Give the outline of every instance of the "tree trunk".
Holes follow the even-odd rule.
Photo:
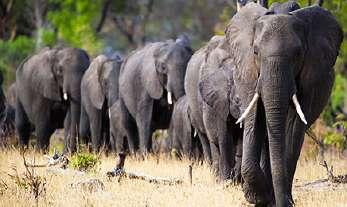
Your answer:
[[[34,5],[35,22],[36,30],[36,50],[39,50],[43,45],[43,34],[44,18],[46,14],[47,10],[47,2],[44,0],[35,0]]]

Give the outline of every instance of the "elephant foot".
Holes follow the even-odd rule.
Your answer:
[[[257,206],[272,206],[272,202],[273,204],[270,194],[267,192],[255,192],[255,190],[245,182],[244,182],[242,186],[242,191],[243,189],[245,199],[249,202],[249,203],[254,204]]]
[[[241,169],[236,167],[237,166],[235,166],[231,173],[231,180],[234,185],[239,185],[243,183],[243,181],[241,173]]]

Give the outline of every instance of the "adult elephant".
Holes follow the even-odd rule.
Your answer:
[[[245,182],[243,186],[246,198],[250,203],[263,204],[268,204],[272,202],[277,206],[293,206],[291,190],[293,178],[304,138],[305,131],[318,117],[329,99],[334,80],[334,66],[343,37],[342,31],[335,18],[327,11],[317,6],[308,7],[294,11],[289,14],[273,14],[257,4],[249,3],[238,12],[231,20],[226,30],[227,48],[235,64],[234,77],[237,92],[240,96],[242,114],[238,122],[244,124],[243,148],[241,174]],[[269,165],[260,166],[262,148],[269,151]]]
[[[185,88],[187,95],[188,104],[190,108],[192,124],[197,131],[204,149],[205,160],[208,155],[210,149],[212,160],[213,168],[218,178],[224,180],[232,178],[232,173],[240,179],[241,154],[242,150],[242,130],[234,124],[239,116],[239,98],[235,92],[233,77],[234,66],[228,53],[223,47],[225,40],[225,36],[216,36],[211,39],[209,43],[194,54],[188,65],[185,83]],[[232,172],[234,167],[236,172]]]
[[[151,150],[151,136],[153,131],[157,129],[168,129],[172,111],[172,103],[184,94],[184,89],[183,85],[187,62],[188,62],[192,54],[188,38],[183,36],[175,41],[171,40],[161,42],[151,43],[129,55],[123,64],[121,69],[119,81],[120,101],[120,107],[125,121],[129,120],[124,127],[129,135],[128,141],[133,143],[135,139],[132,129],[135,123],[139,139],[139,144],[141,152],[145,154]],[[134,152],[135,149],[129,149]]]
[[[112,106],[118,99],[118,84],[119,72],[122,61],[121,57],[117,55],[111,58],[104,55],[100,55],[91,62],[88,70],[85,73],[82,79],[81,86],[81,100],[82,106],[80,122],[80,137],[87,140],[89,128],[91,132],[91,140],[94,151],[98,151],[103,141],[108,148],[109,146],[109,115],[108,108]]]
[[[62,128],[64,123],[68,136],[66,136],[68,148],[70,152],[76,151],[76,140],[78,129],[80,114],[80,102],[81,98],[80,85],[82,77],[89,65],[89,58],[87,54],[84,50],[73,48],[55,48],[53,49],[44,49],[23,61],[16,71],[16,92],[17,96],[16,105],[16,118],[15,116],[16,127],[19,137],[19,141],[21,145],[28,145],[29,137],[31,132],[32,126],[35,128],[37,139],[37,148],[45,151],[48,147],[51,134],[58,128]]]
[[[194,129],[191,123],[190,115],[190,111],[187,100],[187,96],[183,96],[178,99],[174,106],[174,109],[172,115],[168,132],[171,145],[169,148],[176,151],[180,155],[182,155],[190,159],[199,159],[202,154],[201,144],[197,135],[194,131]]]

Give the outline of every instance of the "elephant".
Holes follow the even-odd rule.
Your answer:
[[[230,55],[235,65],[233,73],[236,92],[240,97],[241,103],[241,117],[236,121],[244,126],[242,155],[241,174],[244,181],[243,190],[247,201],[260,205],[293,206],[292,191],[293,179],[304,138],[305,132],[319,116],[329,99],[334,81],[334,66],[343,38],[343,31],[331,13],[318,6],[307,7],[293,11],[288,14],[276,14],[254,3],[249,3],[233,16],[228,25],[225,32],[227,41],[224,47]]]
[[[206,45],[195,53],[188,64],[185,85],[187,100],[191,112],[190,115],[192,124],[197,131],[204,150],[205,160],[210,154],[212,161],[212,167],[219,180],[234,179],[241,181],[240,171],[242,148],[242,130],[235,123],[240,114],[240,101],[239,97],[236,93],[233,78],[234,65],[227,51],[222,48],[226,40],[224,36],[214,36]]]
[[[30,135],[33,127],[37,137],[37,149],[41,151],[46,151],[49,146],[50,137],[55,130],[59,128],[65,128],[65,150],[72,152],[76,152],[76,139],[78,132],[80,113],[80,105],[81,95],[80,88],[82,76],[89,66],[89,56],[84,50],[75,48],[55,48],[51,49],[47,48],[43,49],[37,53],[25,59],[16,70],[16,91],[17,97],[15,111],[15,123],[20,145],[24,147],[28,145]]]
[[[202,151],[200,142],[191,123],[189,112],[190,111],[188,105],[187,98],[185,95],[180,98],[175,103],[168,131],[169,136],[168,140],[170,140],[171,145],[169,148],[176,151],[180,156],[184,156],[190,159],[198,159],[202,156]]]
[[[90,129],[91,135],[91,140],[94,151],[98,151],[103,141],[107,149],[109,148],[109,134],[110,130],[109,115],[108,109],[118,100],[118,81],[120,68],[122,61],[122,59],[118,54],[111,58],[104,55],[98,55],[91,63],[84,75],[81,82],[81,104],[80,133],[80,137],[87,142]]]
[[[127,131],[130,152],[133,153],[137,150],[135,144],[138,140],[141,153],[144,155],[151,151],[151,135],[157,129],[168,129],[173,108],[172,103],[185,94],[183,85],[186,68],[187,63],[192,55],[192,51],[188,37],[183,35],[175,41],[171,40],[160,42],[150,43],[143,47],[133,52],[126,58],[121,68],[119,80],[120,109],[122,114],[123,120],[128,120],[123,127]],[[133,128],[137,128],[136,132],[138,136],[134,135]]]

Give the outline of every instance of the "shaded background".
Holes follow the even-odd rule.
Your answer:
[[[198,49],[215,34],[224,34],[224,27],[236,11],[236,0],[0,0],[0,70],[5,74],[5,89],[14,81],[16,68],[25,57],[44,47],[49,46],[63,45],[83,48],[93,57],[101,53],[111,53],[118,51],[124,55],[136,48],[142,46],[147,42],[158,41],[176,37],[181,34],[186,33],[191,39],[193,50]],[[321,117],[313,127],[313,136],[321,147],[331,149],[341,153],[346,152],[347,142],[346,136],[347,94],[347,46],[344,41],[335,68],[337,72],[335,85],[331,99]],[[345,31],[347,31],[347,2],[343,0],[325,0],[323,6],[334,14]],[[315,155],[319,150],[318,145],[312,145],[313,141],[308,141],[306,151]],[[313,4],[316,0],[297,0],[302,7]],[[276,1],[268,0],[269,5]],[[280,2],[285,2],[282,0],[276,0]]]

